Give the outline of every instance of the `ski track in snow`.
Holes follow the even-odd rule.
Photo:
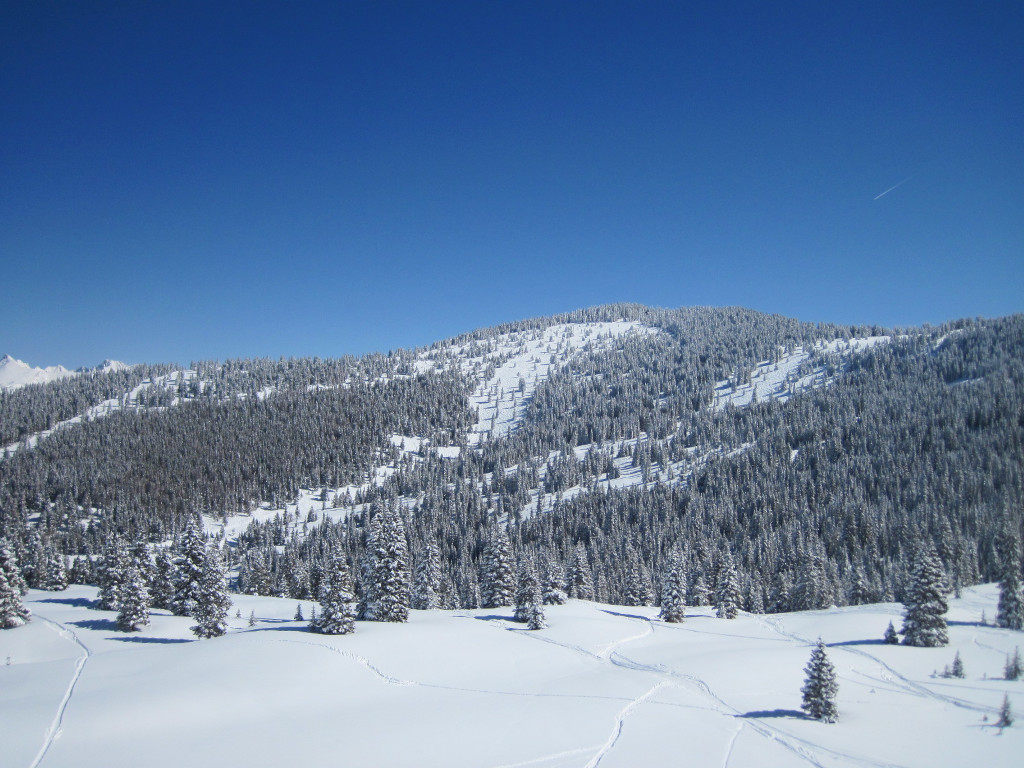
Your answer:
[[[864,650],[849,646],[832,646],[833,648],[870,660],[880,667],[881,678],[875,678],[863,672],[857,672],[868,679],[891,684],[908,694],[923,698],[929,698],[943,703],[989,715],[998,713],[998,708],[980,705],[952,696],[945,695],[932,690],[925,685],[912,680],[903,675],[879,658]],[[808,646],[814,645],[814,641],[786,630],[779,620],[765,617],[759,621],[762,625],[794,641]]]
[[[46,732],[43,744],[28,768],[38,768],[55,740],[59,737],[66,709],[69,704],[86,663],[92,654],[91,650],[83,643],[74,631],[59,623],[45,617],[38,616],[64,638],[73,641],[84,651],[77,660],[71,680],[59,705],[57,711]]]
[[[741,722],[729,742],[727,748],[722,764],[722,768],[728,768],[729,763],[737,740],[744,727],[744,723]]]
[[[524,761],[511,764],[502,764],[493,768],[526,768],[529,766],[539,766],[553,761],[588,753],[597,748],[596,746],[591,746],[564,751],[531,759]]]
[[[587,768],[596,768],[609,751],[613,748],[620,738],[625,721],[636,708],[662,688],[672,684],[666,680],[661,680],[641,695],[629,702],[617,715],[615,724],[606,742],[584,767]]]

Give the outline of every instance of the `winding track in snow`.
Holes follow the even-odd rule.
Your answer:
[[[66,709],[69,704],[86,663],[92,655],[91,650],[85,645],[74,631],[57,622],[42,616],[38,616],[63,637],[72,641],[81,648],[83,653],[78,657],[72,677],[51,723],[46,732],[42,746],[28,768],[38,768],[48,752],[54,741],[60,733]]]
[[[605,743],[583,768],[596,768],[607,754],[617,743],[621,735],[625,720],[636,708],[662,688],[671,684],[668,680],[661,680],[643,694],[630,701],[618,714],[613,729]]]

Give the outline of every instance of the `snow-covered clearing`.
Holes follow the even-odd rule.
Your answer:
[[[874,336],[864,338],[840,339],[818,343],[810,350],[800,347],[782,356],[777,362],[763,361],[748,375],[716,382],[713,407],[719,411],[729,405],[737,407],[748,405],[753,401],[773,400],[786,401],[796,394],[810,389],[829,385],[834,378],[822,365],[810,372],[800,376],[799,368],[811,357],[812,352],[837,356],[840,367],[854,354],[891,340],[890,336]]]
[[[468,442],[472,447],[484,440],[509,434],[522,420],[526,406],[539,383],[548,377],[554,370],[567,364],[575,353],[608,349],[615,340],[631,333],[652,334],[661,330],[638,322],[621,320],[612,322],[574,323],[552,325],[545,329],[502,334],[490,339],[468,344],[440,347],[421,353],[417,362],[417,371],[429,370],[446,358],[456,358],[461,371],[479,382],[470,398],[470,405],[478,414],[477,422],[469,429]]]
[[[213,640],[193,641],[188,620],[157,612],[150,627],[139,633],[116,632],[113,613],[88,609],[96,590],[78,586],[61,593],[31,592],[27,602],[36,617],[25,627],[0,632],[0,738],[5,766],[95,768],[140,763],[157,768],[197,761],[205,765],[343,764],[368,766],[519,767],[710,766],[1017,766],[1024,746],[1024,724],[1001,730],[994,724],[1005,693],[1018,713],[1024,712],[1024,683],[1001,680],[1006,654],[1024,643],[1024,634],[980,625],[981,614],[994,615],[997,591],[987,584],[950,603],[950,646],[933,650],[883,645],[879,639],[890,619],[899,626],[899,605],[885,604],[793,614],[716,619],[709,608],[691,609],[685,624],[668,625],[656,620],[657,610],[578,602],[546,609],[550,627],[533,633],[510,621],[511,609],[413,612],[408,625],[359,622],[354,635],[333,637],[311,634],[293,619],[295,601],[235,595],[229,635]],[[821,635],[838,674],[840,722],[830,725],[802,718],[799,694],[812,641]],[[936,677],[958,650],[965,664],[965,680]]]

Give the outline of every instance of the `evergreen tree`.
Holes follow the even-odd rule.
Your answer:
[[[156,556],[151,589],[151,600],[153,608],[171,609],[179,577],[176,565],[169,551],[165,549],[161,549]]]
[[[891,620],[888,625],[884,634],[884,642],[887,644],[899,644],[899,638]]]
[[[634,553],[628,558],[629,562],[624,598],[624,604],[628,606],[649,606],[652,600],[650,581],[637,557]]]
[[[515,582],[512,565],[511,546],[507,534],[502,528],[496,527],[490,537],[482,557],[480,572],[481,608],[495,608],[513,605]]]
[[[18,563],[18,559],[14,548],[6,537],[0,537],[0,571],[4,576],[9,586],[23,596],[27,594],[29,589],[27,582],[24,578]]]
[[[116,536],[109,543],[103,558],[103,564],[100,576],[100,586],[98,607],[103,610],[118,610],[120,606],[120,591],[125,579],[129,558],[123,539]]]
[[[569,570],[569,595],[574,598],[585,600],[594,600],[594,583],[591,569],[586,551],[582,543],[577,543],[574,551]]]
[[[119,629],[126,632],[137,631],[150,623],[149,610],[149,593],[144,576],[136,561],[133,557],[127,563],[124,573],[124,578],[119,591],[119,613],[116,620]]]
[[[715,600],[716,615],[720,618],[733,619],[737,617],[741,598],[738,578],[731,554],[727,549],[722,555],[716,579]]]
[[[206,568],[207,550],[200,525],[195,518],[190,518],[182,535],[180,546],[181,558],[175,563],[178,577],[175,586],[175,593],[170,607],[173,613],[180,616],[194,616],[201,598],[202,587],[200,585]]]
[[[543,597],[539,579],[533,561],[527,557],[522,557],[519,562],[515,600],[514,620],[520,622],[529,622],[533,607],[537,605],[543,605]]]
[[[568,596],[564,588],[565,584],[565,576],[563,566],[545,552],[542,585],[543,605],[562,605],[567,601]]]
[[[1012,710],[1010,702],[1008,698],[1008,694],[1004,694],[1004,698],[1001,705],[999,719],[996,724],[1000,728],[1008,727],[1012,725],[1015,719]]]
[[[1012,656],[1008,655],[1004,669],[1004,678],[1011,681],[1017,681],[1024,673],[1024,664],[1022,661],[1019,647],[1015,647],[1015,650]]]
[[[529,606],[529,616],[527,622],[527,628],[530,630],[537,630],[545,628],[547,625],[542,603],[536,602]]]
[[[354,598],[349,570],[344,555],[338,554],[333,559],[330,567],[326,572],[320,600],[321,611],[310,623],[310,629],[315,632],[334,635],[354,633],[356,612],[352,602]]]
[[[39,588],[51,591],[63,591],[69,586],[64,557],[55,546],[49,544],[44,547],[45,556],[44,574]]]
[[[4,572],[0,568],[0,628],[6,629],[18,627],[30,620],[31,613],[22,603],[19,590],[11,586]]]
[[[295,613],[293,617],[293,621],[301,622],[305,620],[302,609],[302,604],[298,602]]]
[[[666,573],[663,577],[660,617],[664,622],[679,623],[685,620],[685,582],[682,565],[681,557],[675,552],[668,560]]]
[[[361,615],[365,620],[403,622],[408,621],[409,596],[409,562],[408,545],[401,517],[395,510],[385,509],[374,516],[367,545],[366,578],[364,585],[363,605]]]
[[[429,541],[421,552],[416,568],[413,582],[412,601],[412,607],[419,610],[432,610],[440,607],[440,553],[435,543]]]
[[[803,696],[802,707],[810,717],[828,723],[836,722],[838,714],[836,703],[838,687],[834,668],[827,656],[824,644],[820,637],[805,670],[807,676],[802,691]]]
[[[1006,524],[1001,534],[998,546],[1002,563],[1002,574],[996,620],[996,626],[1015,630],[1024,629],[1024,596],[1021,589],[1020,566],[1020,539]]]
[[[904,602],[905,608],[903,628],[903,644],[922,647],[933,647],[948,645],[948,634],[945,616],[948,609],[946,594],[947,590],[944,570],[933,548],[929,547],[919,553],[914,566],[909,590]]]
[[[799,577],[791,593],[791,610],[817,610],[829,607],[833,601],[832,591],[827,579],[821,557],[815,554],[805,556]]]
[[[231,602],[227,592],[226,582],[219,551],[212,546],[204,553],[202,570],[194,594],[195,601],[192,616],[198,623],[191,628],[196,637],[206,639],[221,636],[228,630],[226,619]]]
[[[965,678],[965,672],[963,663],[958,650],[955,654],[953,662],[950,671],[950,676],[961,679]]]

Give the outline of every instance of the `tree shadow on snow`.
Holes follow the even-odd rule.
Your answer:
[[[110,638],[122,642],[158,644],[169,644],[190,643],[195,641],[194,639],[178,638],[169,638],[151,637],[135,635],[127,635]]]
[[[250,631],[299,632],[315,634],[309,629],[308,624],[303,623],[303,624],[288,626],[275,626],[262,628],[256,627],[246,628],[240,631]]]
[[[46,598],[35,601],[41,603],[57,603],[77,607],[82,607],[89,608],[95,605],[95,601],[85,598]]]
[[[759,711],[753,711],[738,715],[738,717],[748,719],[788,718],[801,719],[807,719],[806,715],[803,711],[780,709]]]
[[[875,639],[864,639],[844,641],[831,643],[827,643],[826,647],[860,646],[869,645],[886,645],[884,639],[879,638]]]
[[[118,631],[118,627],[115,620],[108,619],[91,619],[87,620],[80,620],[67,623],[84,629],[95,630]]]
[[[486,615],[484,616],[473,616],[474,619],[488,621],[511,621],[514,619],[508,615]]]

